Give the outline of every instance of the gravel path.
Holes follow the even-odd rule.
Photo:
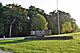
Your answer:
[[[0,49],[0,53],[14,53],[12,52],[4,51]]]

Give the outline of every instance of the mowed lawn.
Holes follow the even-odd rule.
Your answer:
[[[18,39],[12,40],[0,40],[0,48],[4,50],[11,51],[13,51],[15,53],[80,53],[80,33],[74,33],[72,34],[65,34],[67,35],[71,35],[75,38],[72,40],[31,40],[33,41],[29,40]]]

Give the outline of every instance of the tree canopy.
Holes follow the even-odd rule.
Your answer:
[[[58,26],[57,28],[58,25],[57,12],[58,14],[59,13],[60,30],[60,33],[67,33],[76,32],[78,29],[78,27],[76,23],[76,20],[72,18],[70,14],[66,12],[59,10],[57,11],[59,12],[56,11],[55,9],[54,11],[49,13],[50,14],[46,14],[44,10],[39,8],[37,8],[34,6],[30,6],[29,9],[24,8],[20,5],[16,4],[6,4],[6,6],[3,6],[1,2],[0,5],[0,34],[5,35],[9,35],[11,29],[12,33],[11,34],[12,36],[16,35],[14,36],[21,35],[29,35],[31,30],[51,30],[52,32],[52,34],[57,34],[58,32]]]
[[[33,17],[32,20],[31,26],[32,30],[48,30],[47,23],[48,25],[48,23],[44,17],[45,16],[39,15],[41,14],[36,14],[36,17]]]
[[[60,33],[64,33],[76,32],[78,30],[75,30],[79,28],[78,27],[76,24],[76,20],[72,18],[70,14],[63,11],[58,10],[58,12],[56,12],[55,9],[54,11],[49,13],[50,14],[46,16],[46,18],[49,24],[48,23],[48,28],[51,29],[53,34],[57,34],[58,32],[58,24],[57,13],[58,13],[59,13],[59,17],[60,29]],[[63,31],[64,31],[65,32],[63,32]]]

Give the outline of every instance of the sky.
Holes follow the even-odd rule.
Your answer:
[[[0,0],[0,3],[1,1],[3,5],[9,4],[13,3],[21,5],[22,7],[27,8],[31,5],[38,7],[36,8],[41,8],[42,9],[47,13],[51,12],[57,9],[56,0]],[[71,14],[71,17],[75,19],[78,26],[80,27],[80,5],[79,7],[80,3],[80,0],[58,0],[58,9],[66,12]]]

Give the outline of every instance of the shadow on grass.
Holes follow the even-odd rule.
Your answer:
[[[23,40],[10,40],[12,41],[7,40],[9,41],[5,40],[1,41],[0,44],[1,45],[9,44],[13,44],[17,43],[28,42],[32,40],[27,40],[21,39]]]

